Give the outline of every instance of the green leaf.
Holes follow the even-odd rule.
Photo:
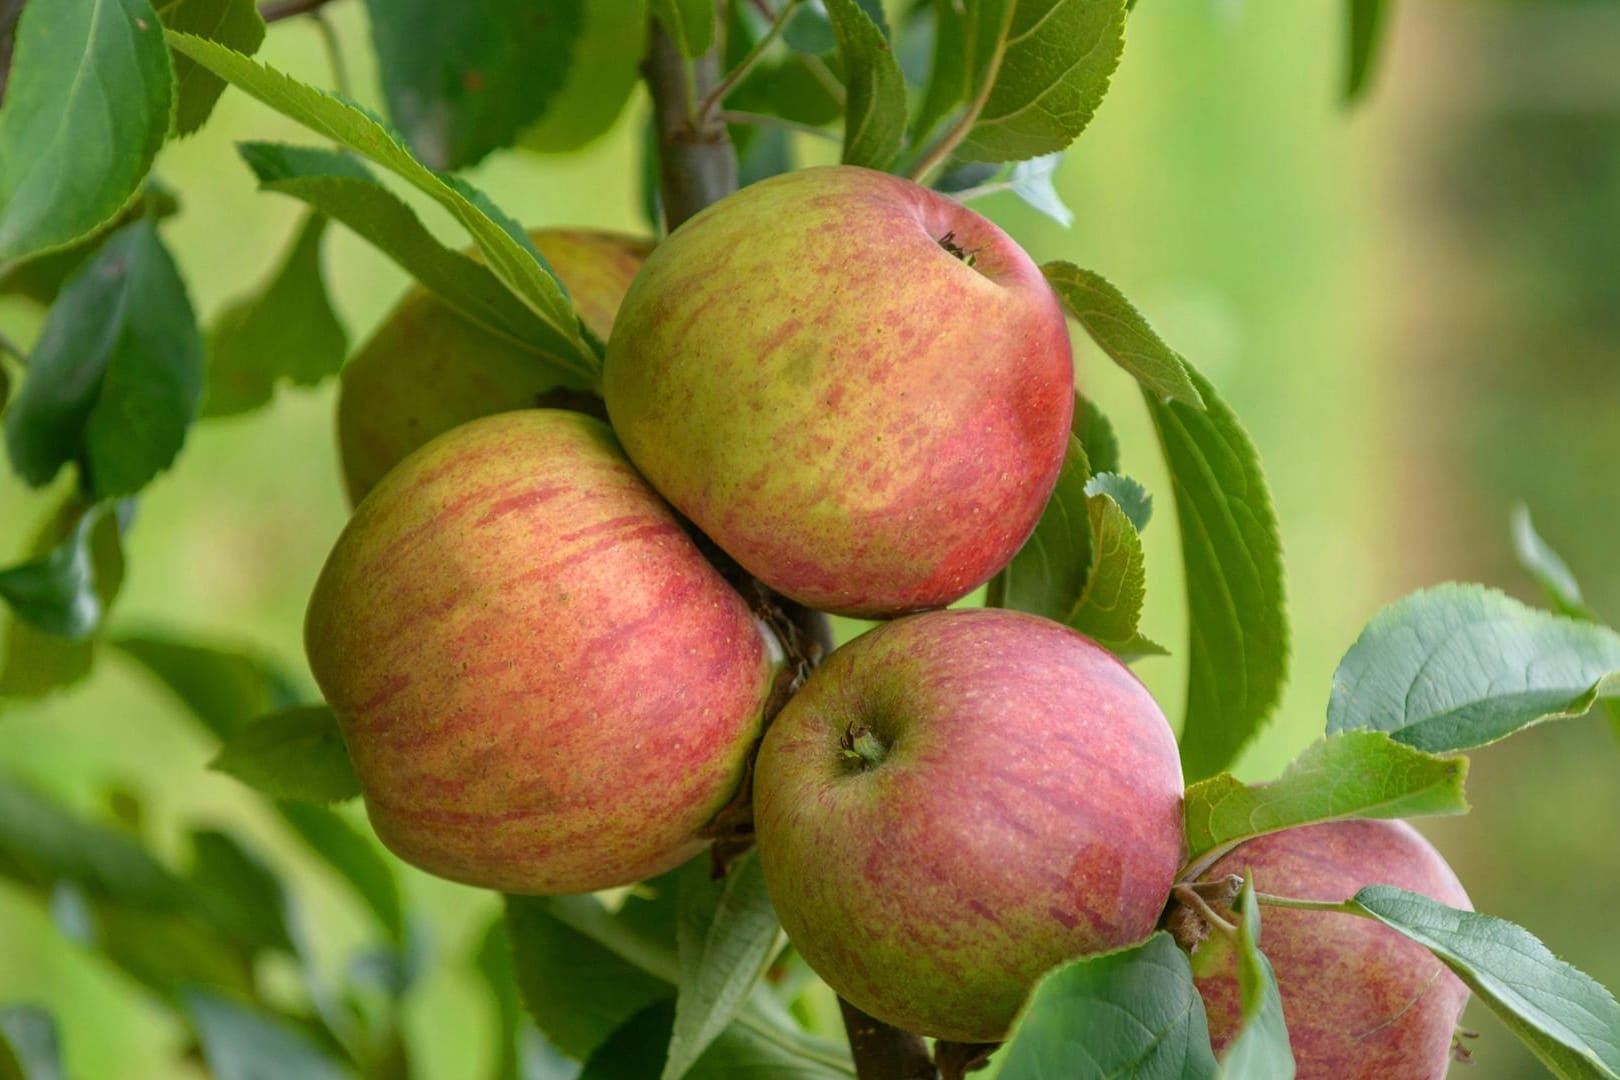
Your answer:
[[[376,917],[393,942],[402,943],[406,937],[398,879],[390,863],[379,853],[375,842],[333,811],[301,803],[279,802],[276,806],[283,819],[311,851],[339,877]]]
[[[1050,262],[1041,268],[1069,316],[1077,320],[1105,353],[1139,382],[1144,392],[1157,399],[1175,401],[1200,409],[1205,405],[1186,362],[1158,336],[1144,318],[1114,286],[1099,275],[1065,262]]]
[[[696,57],[708,51],[713,46],[716,15],[715,0],[649,0],[651,9],[665,28],[681,53],[688,58]]]
[[[96,577],[92,538],[103,516],[111,509],[110,504],[98,503],[84,508],[68,537],[43,556],[0,571],[0,594],[16,615],[43,632],[72,641],[82,641],[98,628],[104,611]]]
[[[544,265],[520,228],[493,207],[489,200],[459,178],[431,170],[413,158],[395,135],[362,110],[232,51],[195,37],[170,33],[171,45],[255,98],[322,135],[389,169],[442,204],[475,240],[491,271],[530,307],[547,329],[557,351],[582,378],[592,381],[599,375],[600,360],[581,334],[580,324],[561,285]]]
[[[904,80],[890,44],[877,25],[855,0],[826,0],[844,67],[847,90],[845,131],[842,157],[843,163],[885,169],[899,152],[906,125],[906,94]]]
[[[75,683],[90,672],[94,654],[93,640],[72,641],[47,633],[22,620],[13,617],[6,628],[4,661],[0,676],[0,697],[39,697],[52,690]],[[133,503],[127,500],[119,505],[116,513],[103,513],[89,535],[92,573],[100,608],[103,613],[111,606],[122,585],[124,569],[121,533],[133,511]],[[30,549],[36,555],[44,555],[65,541],[87,510],[85,500],[76,493],[70,495],[46,522]]]
[[[561,90],[554,95],[541,118],[519,135],[519,146],[542,153],[565,153],[580,149],[610,130],[624,110],[640,78],[639,65],[645,49],[644,35],[625,33],[625,28],[646,25],[646,0],[591,0],[585,5],[583,30],[574,45]]]
[[[1239,918],[1235,943],[1241,1007],[1241,1026],[1220,1061],[1220,1075],[1231,1080],[1294,1080],[1295,1064],[1284,1017],[1280,994],[1273,968],[1261,951],[1260,905],[1256,902],[1252,877],[1246,874],[1244,884],[1234,906]]]
[[[852,1074],[847,1068],[786,1053],[782,1047],[735,1024],[722,1032],[685,1075],[695,1080],[732,1080],[739,1077],[758,1077],[773,1080],[846,1080]],[[677,1007],[666,999],[653,1003],[633,1016],[594,1051],[578,1080],[644,1080],[667,1068],[664,1047],[669,1044]]]
[[[1107,495],[1118,505],[1137,532],[1142,532],[1151,519],[1153,506],[1152,498],[1137,480],[1111,472],[1098,471],[1087,482],[1085,490],[1088,496]]]
[[[912,128],[913,144],[920,144],[928,138],[943,119],[962,102],[967,92],[967,65],[965,37],[965,21],[962,9],[952,0],[929,0],[933,22],[933,52],[929,76]]]
[[[290,708],[255,720],[227,741],[209,767],[233,776],[268,797],[323,805],[359,796],[359,786],[335,716],[325,705]]]
[[[968,0],[963,49],[974,101],[982,104],[954,155],[961,161],[998,162],[1026,160],[1065,149],[1089,123],[1103,97],[1123,49],[1125,13],[1124,0]]]
[[[0,295],[9,294],[21,295],[47,307],[53,302],[66,282],[98,249],[107,236],[123,226],[142,217],[162,220],[178,212],[179,204],[175,195],[150,175],[141,192],[122,212],[100,229],[66,246],[0,266]]]
[[[285,675],[263,658],[198,644],[165,635],[147,634],[120,637],[109,643],[162,682],[216,739],[227,740],[260,715],[292,705],[301,694]]]
[[[255,53],[264,39],[266,26],[253,0],[157,0],[154,10],[166,29],[194,34],[248,55]],[[199,67],[185,56],[172,57],[176,84],[175,132],[182,136],[192,133],[203,125],[226,86],[223,81]]]
[[[1349,905],[1428,948],[1467,984],[1556,1076],[1568,1078],[1620,1078],[1620,1009],[1611,993],[1590,977],[1553,955],[1537,938],[1514,924],[1491,916],[1450,908],[1420,895],[1390,886],[1370,886],[1359,891]]]
[[[288,899],[285,889],[272,870],[234,838],[219,830],[205,829],[192,832],[193,865],[187,881],[206,917],[249,951],[282,950],[290,954],[296,952],[288,920]]]
[[[1521,565],[1543,591],[1557,612],[1568,617],[1590,621],[1598,621],[1586,603],[1578,583],[1565,561],[1546,542],[1535,529],[1528,507],[1521,503],[1514,507],[1511,520],[1511,535],[1516,556]]]
[[[260,291],[229,306],[220,315],[211,334],[206,392],[201,411],[205,417],[236,415],[268,404],[277,381],[284,378],[299,386],[312,386],[338,371],[347,355],[349,339],[329,300],[321,259],[321,243],[328,218],[318,213],[306,214],[282,263]]]
[[[55,1022],[43,1008],[30,1005],[11,1005],[0,1008],[0,1078],[8,1077],[7,1068],[15,1070],[10,1075],[20,1080],[63,1080],[64,1074],[61,1061],[60,1043]],[[9,1063],[6,1057],[8,1053],[12,1055]]]
[[[333,1062],[309,1040],[266,1013],[200,990],[183,994],[184,1007],[201,1047],[210,1075],[217,1080],[351,1080],[353,1073]]]
[[[819,56],[830,52],[837,47],[838,43],[829,14],[812,3],[801,3],[792,13],[782,31],[782,42],[794,51],[811,56]]]
[[[1347,0],[1348,31],[1347,38],[1347,58],[1344,95],[1346,103],[1354,103],[1362,97],[1370,84],[1370,77],[1385,36],[1388,11],[1392,0]]]
[[[443,246],[422,224],[414,211],[378,182],[350,156],[326,150],[250,142],[239,149],[265,189],[288,194],[343,223],[386,254],[459,313],[515,345],[535,350],[538,361],[554,366],[559,379],[579,388],[590,385],[579,373],[572,351],[559,348],[554,332],[476,259]]]
[[[1389,732],[1395,739],[1421,749],[1442,752],[1483,746],[1543,720],[1584,715],[1598,698],[1620,696],[1620,635],[1609,628],[1536,610],[1485,586],[1449,584],[1411,594],[1379,612],[1368,624],[1335,671],[1327,728],[1330,733],[1367,728]]]
[[[667,1057],[662,1070],[663,1080],[679,1080],[731,1022],[775,953],[781,927],[766,892],[757,853],[751,852],[732,863],[723,881],[713,881],[706,858],[693,859],[677,873],[677,950],[680,978]]]
[[[844,111],[843,103],[834,92],[840,89],[835,81],[830,85],[804,57],[793,57],[780,63],[763,62],[755,66],[727,98],[727,106],[738,110],[770,114],[798,123],[818,127],[834,122]]]
[[[1347,732],[1317,740],[1300,753],[1275,782],[1245,785],[1227,772],[1188,786],[1184,806],[1189,854],[1193,859],[1215,850],[1224,850],[1247,839],[1311,823],[1353,818],[1389,819],[1466,813],[1468,809],[1464,788],[1469,763],[1462,757],[1441,757],[1397,743],[1383,732]]]
[[[1205,1016],[1187,958],[1162,930],[1138,945],[1109,953],[1074,960],[1054,970],[1037,984],[1003,1048],[998,1053],[1001,1080],[1087,1080],[1130,1076],[1203,1080],[1217,1076]]]
[[[1088,399],[1077,399],[1073,423],[1073,433],[1080,439],[1091,468],[1098,473],[1118,472],[1120,468],[1120,452],[1116,434],[1111,423],[1094,402]]]
[[[1121,655],[1160,651],[1157,646],[1140,638],[1138,627],[1146,590],[1144,554],[1138,532],[1128,516],[1111,494],[1101,492],[1087,496],[1085,504],[1090,533],[1090,560],[1084,588],[1065,622],[1105,647]]]
[[[477,162],[491,151],[512,144],[522,129],[542,116],[563,87],[585,19],[585,0],[485,0],[479,4],[445,3],[440,0],[366,0],[389,118],[405,135],[418,159],[436,168],[460,168]]]
[[[1029,540],[991,583],[988,598],[989,605],[1010,608],[1066,623],[1085,589],[1092,557],[1092,532],[1085,489],[1090,477],[1090,466],[1080,440],[1071,436],[1057,484]]]
[[[203,349],[190,302],[178,271],[149,219],[140,219],[111,235],[92,259],[69,280],[51,308],[30,359],[28,376],[5,417],[6,442],[15,471],[34,487],[49,482],[65,463],[77,460],[85,471],[80,484],[102,498],[133,494],[174,461],[197,409],[203,382]]]
[[[146,0],[48,0],[26,4],[16,31],[13,62],[0,113],[0,264],[66,245],[112,220],[134,197],[168,131],[174,103],[173,74],[158,20]]]

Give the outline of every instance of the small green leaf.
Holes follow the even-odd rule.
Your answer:
[[[1065,623],[1084,591],[1092,557],[1092,530],[1087,503],[1086,486],[1090,477],[1090,465],[1080,440],[1071,436],[1057,484],[1029,540],[990,584],[989,605],[1027,612]]]
[[[1098,471],[1087,482],[1085,490],[1088,496],[1107,495],[1120,507],[1138,533],[1142,532],[1151,519],[1153,506],[1152,498],[1137,480],[1111,472]]]
[[[1295,1064],[1284,1017],[1280,994],[1273,968],[1261,951],[1260,905],[1255,900],[1252,876],[1245,875],[1245,882],[1233,908],[1239,915],[1236,938],[1237,972],[1241,1005],[1241,1026],[1220,1061],[1220,1076],[1232,1080],[1294,1080]]]
[[[640,78],[639,65],[645,50],[644,34],[627,34],[624,28],[645,26],[647,0],[591,0],[585,5],[583,30],[573,49],[561,89],[551,99],[543,115],[519,136],[519,146],[542,153],[567,153],[581,148],[609,131],[623,112]]]
[[[0,570],[0,598],[4,599],[16,615],[43,632],[72,641],[82,641],[98,628],[104,611],[95,572],[92,537],[109,504],[99,503],[86,507],[66,539],[41,558]]]
[[[1109,492],[1088,494],[1085,504],[1090,532],[1090,560],[1084,588],[1065,622],[1110,650],[1123,655],[1157,651],[1159,647],[1139,637],[1138,626],[1146,591],[1145,559],[1139,534],[1126,512]]]
[[[366,0],[389,119],[404,133],[417,158],[437,169],[460,168],[478,162],[490,152],[512,144],[521,130],[541,117],[560,92],[570,69],[580,63],[574,52],[586,19],[584,0],[484,0],[479,4],[445,3],[440,0]]]
[[[278,802],[276,806],[283,819],[311,851],[339,877],[374,915],[396,945],[405,940],[405,927],[398,881],[393,867],[379,852],[375,840],[361,832],[332,810],[297,802]]]
[[[540,260],[522,230],[492,207],[490,201],[460,178],[430,170],[410,155],[395,135],[362,110],[233,51],[193,36],[169,33],[170,45],[267,105],[397,174],[442,204],[475,240],[491,271],[535,312],[553,336],[557,354],[569,358],[570,367],[583,379],[594,381],[599,374],[600,360],[583,336],[578,319],[561,285]]]
[[[298,386],[312,386],[338,371],[347,355],[349,339],[328,298],[321,260],[321,242],[328,218],[316,212],[305,215],[289,251],[263,290],[226,308],[215,323],[210,340],[207,386],[201,412],[206,417],[233,415],[257,409],[270,401],[276,383],[284,378]]]
[[[1124,47],[1124,0],[968,0],[963,47],[972,90],[966,95],[983,104],[955,154],[962,161],[997,162],[1026,160],[1065,149],[1085,128],[1100,104]]]
[[[1558,613],[1573,618],[1591,621],[1597,621],[1584,599],[1578,583],[1567,564],[1556,551],[1551,548],[1535,529],[1528,507],[1521,503],[1514,507],[1511,520],[1511,531],[1514,550],[1520,564],[1544,592]]]
[[[50,0],[25,5],[17,27],[11,68],[0,113],[0,264],[62,246],[93,232],[117,216],[136,193],[167,133],[174,104],[173,74],[160,23],[146,0]]]
[[[770,114],[798,123],[818,127],[829,124],[844,113],[843,104],[835,92],[842,90],[835,81],[830,86],[806,58],[793,57],[779,63],[763,62],[754,67],[727,98],[727,105],[738,110]]]
[[[1312,823],[1352,818],[1386,819],[1467,813],[1468,807],[1464,791],[1468,763],[1464,757],[1439,757],[1396,742],[1383,732],[1348,732],[1320,739],[1308,746],[1274,782],[1245,785],[1226,772],[1188,786],[1184,806],[1189,853],[1192,858],[1265,834]]]
[[[792,13],[782,31],[782,41],[792,50],[809,56],[818,56],[831,52],[839,45],[828,12],[812,3],[801,3]]]
[[[288,897],[284,887],[273,871],[232,836],[218,830],[206,829],[192,832],[193,861],[187,883],[206,917],[249,951],[281,950],[291,954],[296,952],[288,920]]]
[[[1450,908],[1420,895],[1390,886],[1370,886],[1359,891],[1349,904],[1426,947],[1465,982],[1557,1077],[1620,1079],[1620,1007],[1611,993],[1590,977],[1553,955],[1538,939],[1517,925],[1491,916]]]
[[[217,1080],[352,1080],[352,1072],[336,1064],[303,1035],[287,1027],[267,1013],[203,991],[187,991],[183,996],[185,1011],[198,1038],[210,1075]]]
[[[1371,75],[1385,36],[1388,12],[1392,0],[1347,0],[1348,31],[1347,36],[1347,57],[1345,83],[1345,102],[1352,105],[1363,96],[1369,86]]]
[[[555,367],[558,380],[582,389],[590,384],[579,373],[573,352],[559,346],[554,332],[477,260],[442,245],[422,224],[414,211],[377,181],[350,156],[326,150],[250,142],[239,149],[265,189],[292,195],[351,228],[394,260],[459,313],[515,345],[536,351],[536,362]]]
[[[1116,434],[1111,423],[1094,402],[1089,399],[1077,398],[1072,431],[1080,439],[1091,468],[1098,473],[1118,472],[1120,468],[1120,452]]]
[[[1217,1075],[1203,1007],[1187,958],[1162,930],[1141,944],[1105,954],[1077,959],[1054,970],[1037,984],[1003,1048],[997,1052],[1002,1080],[1088,1080],[1129,1076],[1205,1080]]]
[[[906,96],[904,80],[889,42],[873,20],[855,0],[827,0],[827,10],[832,22],[844,68],[847,91],[843,163],[885,169],[899,152],[906,125]]]
[[[1065,262],[1049,262],[1041,268],[1069,316],[1080,322],[1090,337],[1153,398],[1180,402],[1200,410],[1205,406],[1184,359],[1163,341],[1142,316],[1114,286],[1099,275]]]
[[[680,978],[667,1059],[663,1064],[662,1080],[679,1080],[728,1026],[775,953],[780,927],[766,892],[757,854],[752,851],[732,864],[723,881],[713,881],[706,858],[693,859],[677,873],[677,950]]]
[[[255,53],[264,39],[266,26],[253,0],[156,0],[155,12],[166,29],[194,34],[248,55]],[[182,136],[192,133],[203,125],[225,87],[224,82],[182,55],[172,57],[177,93],[175,132]]]
[[[110,644],[147,670],[177,696],[189,711],[219,740],[228,740],[255,718],[271,711],[292,705],[300,696],[300,690],[281,672],[263,658],[189,642],[174,637],[150,633],[116,638]]]
[[[258,719],[229,739],[209,766],[233,776],[271,798],[323,805],[359,796],[359,786],[335,716],[324,705],[286,709]]]
[[[10,1005],[0,1008],[0,1078],[8,1078],[8,1067],[17,1080],[63,1080],[60,1042],[55,1022],[43,1008],[30,1005]]]
[[[649,0],[651,9],[665,28],[681,53],[689,59],[709,51],[714,42],[716,7],[714,0]]]
[[[31,485],[40,486],[52,479],[64,464],[77,460],[85,471],[80,485],[102,498],[133,494],[174,461],[197,409],[203,381],[203,348],[185,286],[150,220],[141,219],[116,231],[67,283],[50,310],[30,359],[28,376],[5,418],[6,443],[15,471]]]
[[[1345,656],[1334,675],[1326,729],[1331,733],[1366,728],[1388,732],[1397,740],[1422,749],[1443,752],[1483,746],[1543,720],[1583,715],[1598,698],[1620,696],[1620,635],[1606,627],[1535,610],[1485,586],[1449,584],[1414,593],[1377,613]]]
[[[723,1030],[685,1075],[694,1080],[727,1080],[742,1077],[757,1077],[772,1080],[847,1080],[853,1073],[843,1061],[804,1058],[736,1024]],[[664,1047],[670,1042],[676,1007],[667,999],[653,1003],[633,1016],[593,1052],[578,1080],[640,1080],[659,1075],[661,1069],[667,1069]]]
[[[929,76],[917,114],[912,123],[913,144],[920,144],[929,138],[942,120],[961,104],[967,92],[967,67],[964,14],[961,8],[951,0],[929,0],[933,22],[933,52]]]

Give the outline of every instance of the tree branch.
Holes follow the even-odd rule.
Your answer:
[[[858,1080],[937,1080],[938,1074],[922,1038],[875,1019],[840,997],[839,1003],[852,1053]]]
[[[710,92],[718,81],[718,62],[713,52],[688,63],[662,26],[650,19],[649,45],[642,71],[653,100],[660,159],[660,187],[666,228],[672,232],[703,208],[737,189],[737,159],[724,124],[714,117],[690,115],[693,98]]]

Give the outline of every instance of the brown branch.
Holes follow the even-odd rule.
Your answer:
[[[294,17],[312,13],[327,4],[331,0],[270,0],[260,6],[259,13],[266,23],[272,23]]]
[[[688,62],[657,20],[650,20],[649,45],[642,72],[652,96],[660,159],[660,185],[666,229],[672,232],[693,215],[737,189],[737,158],[723,122],[713,117],[693,117],[693,100],[711,91],[719,79],[717,58],[711,53]]]
[[[839,1001],[858,1080],[938,1080],[938,1073],[922,1038],[875,1019],[840,997]]]

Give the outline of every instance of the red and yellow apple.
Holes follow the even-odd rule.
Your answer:
[[[1345,914],[1267,906],[1263,912],[1260,946],[1275,971],[1299,1080],[1439,1080],[1447,1074],[1456,1025],[1468,997],[1467,987],[1424,947],[1371,920]],[[1257,891],[1302,899],[1342,902],[1369,884],[1395,885],[1456,908],[1471,909],[1469,898],[1445,861],[1421,835],[1402,821],[1349,820],[1291,829],[1250,840],[1226,855],[1205,874],[1206,880],[1252,872]],[[1234,957],[1215,934],[1195,955],[1198,988],[1205,1002],[1212,1042],[1219,1052],[1236,1036],[1242,1020]]]
[[[1121,662],[1085,637],[1051,621],[1004,610],[954,610],[907,617],[880,627],[838,650],[813,674],[770,727],[756,763],[754,803],[758,850],[769,893],[791,940],[813,970],[859,1009],[907,1030],[960,1042],[1002,1039],[1034,982],[1047,970],[1077,955],[1119,948],[1148,936],[1162,912],[1183,854],[1182,779],[1174,737],[1154,700]]]
[[[338,440],[345,482],[352,503],[357,504],[382,476],[414,449],[460,423],[499,412],[535,406],[537,397],[557,385],[556,375],[527,350],[465,318],[424,288],[409,293],[347,363],[341,374],[338,407]],[[622,298],[651,247],[650,241],[615,234],[582,230],[546,229],[531,231],[531,239],[563,281],[585,325],[605,341]]]
[[[473,421],[434,439],[387,474],[357,508],[321,572],[307,612],[306,645],[312,671],[341,725],[376,833],[398,856],[434,874],[473,885],[517,893],[572,893],[631,883],[671,868],[704,848],[703,828],[739,788],[779,659],[773,639],[696,548],[671,511],[633,470],[605,424],[571,411],[526,410]]]
[[[1072,358],[1063,312],[1036,264],[994,224],[946,197],[885,173],[838,165],[794,171],[747,187],[689,220],[654,251],[630,287],[609,342],[603,381],[609,415],[631,459],[665,497],[753,575],[796,602],[845,615],[883,616],[945,605],[979,586],[1007,563],[1031,533],[1055,484],[1067,446],[1074,395]]]

